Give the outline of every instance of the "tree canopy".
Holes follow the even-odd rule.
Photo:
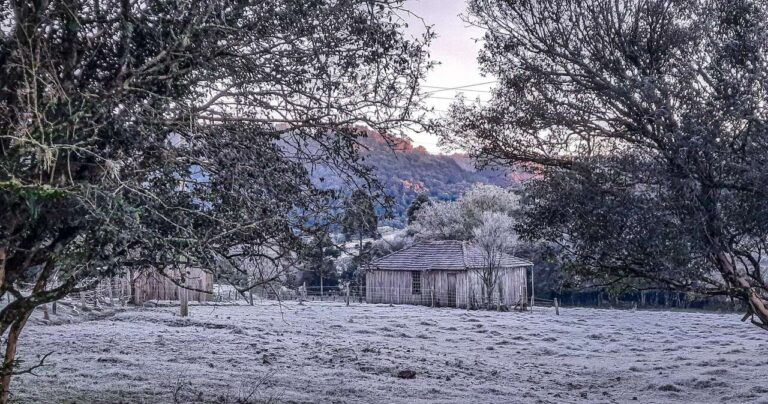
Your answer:
[[[425,48],[432,34],[417,39],[403,34],[402,1],[329,0],[203,1],[176,0],[0,1],[0,297],[10,294],[14,300],[0,310],[0,332],[7,342],[3,371],[3,400],[7,399],[9,377],[15,362],[15,341],[34,307],[95,284],[99,278],[132,268],[170,274],[190,265],[214,270],[221,260],[280,259],[300,247],[302,238],[314,235],[313,224],[326,222],[328,213],[339,206],[337,193],[313,187],[309,172],[318,164],[376,184],[358,158],[359,124],[396,137],[409,124],[420,121],[418,83],[430,65]]]
[[[417,213],[425,206],[429,206],[432,202],[429,197],[427,193],[419,193],[409,206],[406,213],[407,220],[407,224],[411,224],[415,221]]]
[[[341,221],[342,228],[342,232],[348,240],[354,238],[362,243],[362,239],[369,237],[374,238],[378,236],[378,218],[375,211],[372,197],[362,189],[356,189],[345,201],[343,217]]]
[[[768,91],[768,5],[763,1],[691,0],[610,1],[592,0],[470,0],[470,21],[486,29],[484,48],[479,59],[483,69],[499,79],[490,101],[484,105],[455,104],[443,138],[468,150],[481,161],[526,167],[536,175],[528,189],[530,199],[520,231],[528,238],[550,240],[562,244],[569,266],[584,275],[611,280],[629,278],[655,286],[710,295],[730,296],[743,301],[753,322],[768,330],[768,284],[762,270],[768,239],[768,144],[766,98]]]
[[[492,185],[478,184],[465,193],[456,201],[440,201],[424,205],[419,210],[410,226],[410,230],[415,234],[417,238],[435,240],[470,240],[474,238],[477,229],[489,224],[493,217],[504,217],[509,219],[498,223],[508,225],[506,232],[515,233],[511,226],[513,219],[520,207],[519,198],[513,191]],[[497,213],[499,216],[488,215]]]

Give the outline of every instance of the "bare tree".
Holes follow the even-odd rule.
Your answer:
[[[483,287],[484,295],[484,306],[489,309],[494,303],[493,294],[498,291],[499,301],[503,296],[499,280],[502,273],[502,260],[505,255],[513,253],[516,240],[514,229],[514,222],[510,216],[496,212],[484,212],[481,225],[473,230],[473,248],[477,249],[482,257],[483,266],[479,274]]]

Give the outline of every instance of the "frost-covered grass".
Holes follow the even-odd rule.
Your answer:
[[[132,309],[87,321],[54,325],[32,324],[26,330],[20,352],[26,358],[53,351],[46,368],[16,378],[12,389],[17,402],[174,402],[174,394],[178,402],[342,402],[413,403],[442,402],[630,402],[657,403],[680,402],[768,402],[768,334],[740,321],[737,314],[565,309],[558,318],[549,308],[530,313],[473,311],[420,307],[310,302],[302,307],[291,301],[280,307],[271,301],[253,306],[193,306],[190,320],[174,316],[178,308]],[[403,369],[416,372],[413,380],[396,377]]]

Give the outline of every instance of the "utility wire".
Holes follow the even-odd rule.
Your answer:
[[[435,90],[428,93],[435,93],[439,92],[456,90],[467,89],[478,86],[483,85],[493,84],[499,82],[495,80],[491,81],[479,83],[460,86],[454,87],[448,87],[426,86],[423,87],[438,88]],[[483,90],[466,90],[469,91],[485,91]]]
[[[429,86],[423,85],[425,86],[421,86],[421,87],[429,89],[437,89],[428,91],[430,93],[434,93],[446,91],[469,92],[484,93],[488,93],[492,92],[487,90],[465,89],[457,89],[455,90],[451,88],[433,86]]]
[[[444,100],[448,100],[452,101],[458,99],[455,97],[450,97],[434,96],[427,93],[424,98],[427,99]],[[489,100],[480,100],[481,103],[491,102]],[[474,102],[477,100],[468,100]]]

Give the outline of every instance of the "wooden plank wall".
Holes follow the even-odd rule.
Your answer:
[[[500,281],[502,285],[503,297],[502,301],[507,306],[511,307],[525,302],[527,298],[527,280],[526,275],[527,271],[527,267],[507,268],[501,275]]]
[[[412,279],[410,271],[369,271],[366,276],[366,302],[371,303],[413,304],[425,304],[423,301],[423,294],[414,295],[412,292]],[[422,277],[422,292],[424,281]]]
[[[431,271],[425,273],[422,278],[426,280],[422,286],[422,293],[425,297],[426,305],[432,305],[432,292],[434,289],[434,302],[435,306],[444,307],[448,306],[450,300],[448,288],[448,274],[455,274],[456,278],[456,306],[461,307],[466,307],[466,295],[467,285],[466,287],[467,276],[465,271]]]
[[[153,272],[139,274],[135,282],[135,304],[141,304],[150,300],[179,300],[178,292],[179,288],[172,280]],[[200,290],[213,291],[213,277],[210,273],[197,268],[188,268],[187,271],[186,283],[189,287]],[[213,300],[213,294],[201,292],[194,290],[187,290],[189,301],[209,301]]]
[[[421,279],[421,294],[413,294],[411,271],[383,271],[375,270],[367,273],[366,278],[366,302],[372,303],[411,304],[432,305],[434,295],[434,305],[443,307],[447,306],[450,300],[448,294],[448,274],[453,272],[456,276],[456,307],[469,308],[481,307],[483,300],[483,287],[479,271],[434,271],[422,272]],[[503,296],[501,300],[506,306],[514,306],[527,298],[526,267],[503,269],[500,278]],[[497,288],[494,292],[494,300],[499,299]]]
[[[502,268],[499,278],[499,282],[502,286],[502,292],[503,296],[499,296],[498,286],[493,292],[493,300],[494,304],[500,300],[503,304],[511,307],[520,303],[527,298],[527,294],[526,267],[518,267],[516,268]],[[480,270],[468,271],[468,289],[467,294],[470,306],[479,307],[484,301],[484,288]]]

